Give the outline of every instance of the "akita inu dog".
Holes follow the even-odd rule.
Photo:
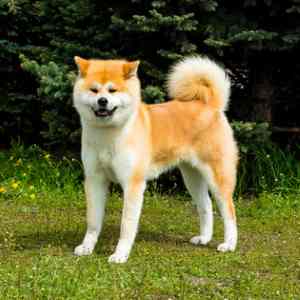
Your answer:
[[[141,93],[140,82],[137,75],[139,61],[113,60],[88,60],[78,57],[74,58],[80,72],[74,87],[74,104],[81,118],[82,130],[82,158],[85,175],[85,191],[87,203],[87,230],[82,244],[75,248],[75,255],[88,255],[92,253],[101,230],[109,184],[114,181],[120,184],[124,193],[124,201],[119,242],[114,253],[109,258],[109,262],[122,263],[127,261],[136,236],[143,202],[143,195],[147,180],[155,178],[162,172],[175,166],[179,167],[186,186],[196,204],[200,219],[200,234],[193,237],[190,243],[205,245],[211,240],[213,232],[213,213],[209,190],[216,200],[224,223],[224,242],[218,246],[218,251],[234,251],[237,243],[237,231],[235,211],[232,197],[235,188],[238,152],[231,128],[224,113],[229,100],[230,82],[223,69],[211,60],[197,56],[186,58],[174,65],[169,74],[167,84],[169,95],[173,100],[161,104],[147,105],[141,101]]]

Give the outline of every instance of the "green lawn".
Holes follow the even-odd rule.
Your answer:
[[[66,159],[59,165],[55,163],[46,155],[41,155],[38,159],[24,158],[18,162],[18,157],[1,153],[0,158],[1,169],[0,177],[0,299],[300,299],[300,216],[299,194],[262,194],[254,199],[239,199],[237,203],[239,232],[239,243],[236,252],[223,254],[216,251],[216,247],[223,237],[221,220],[216,212],[215,233],[213,241],[206,247],[197,247],[188,243],[189,239],[198,232],[198,224],[195,210],[186,194],[170,196],[164,196],[151,192],[147,192],[138,236],[132,253],[127,263],[123,265],[108,264],[107,259],[113,251],[118,239],[122,202],[117,192],[113,193],[109,202],[102,236],[93,255],[89,257],[76,257],[72,254],[74,247],[80,243],[85,231],[85,210],[84,199],[79,177],[74,175],[79,165],[76,161],[74,168]]]

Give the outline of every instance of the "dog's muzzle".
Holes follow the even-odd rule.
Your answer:
[[[115,111],[116,111],[117,107],[115,107],[112,109],[111,110],[107,108],[108,100],[104,97],[102,97],[97,100],[97,108],[94,107],[92,108],[94,112],[96,117],[102,117],[100,118],[108,117],[112,116]]]

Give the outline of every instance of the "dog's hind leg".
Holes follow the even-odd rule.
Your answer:
[[[233,201],[233,194],[235,185],[236,169],[236,164],[234,160],[227,159],[213,160],[209,165],[211,170],[212,170],[211,175],[209,182],[209,188],[213,195],[216,200],[220,213],[223,219],[224,227],[224,242],[219,245],[217,249],[222,252],[230,251],[234,251],[236,247],[238,234],[237,229],[235,209]]]
[[[180,168],[186,187],[191,195],[196,205],[200,220],[200,235],[195,236],[189,241],[194,244],[200,244],[205,245],[211,240],[213,232],[213,216],[212,203],[208,191],[208,186],[205,179],[201,174],[199,170],[190,166],[186,164],[181,164]]]

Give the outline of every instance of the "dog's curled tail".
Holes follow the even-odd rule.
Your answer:
[[[180,101],[185,101],[198,100],[202,101],[206,104],[220,110],[225,111],[229,102],[230,90],[230,80],[223,69],[213,61],[205,57],[197,56],[191,56],[184,59],[173,66],[168,76],[167,85],[169,96]]]

